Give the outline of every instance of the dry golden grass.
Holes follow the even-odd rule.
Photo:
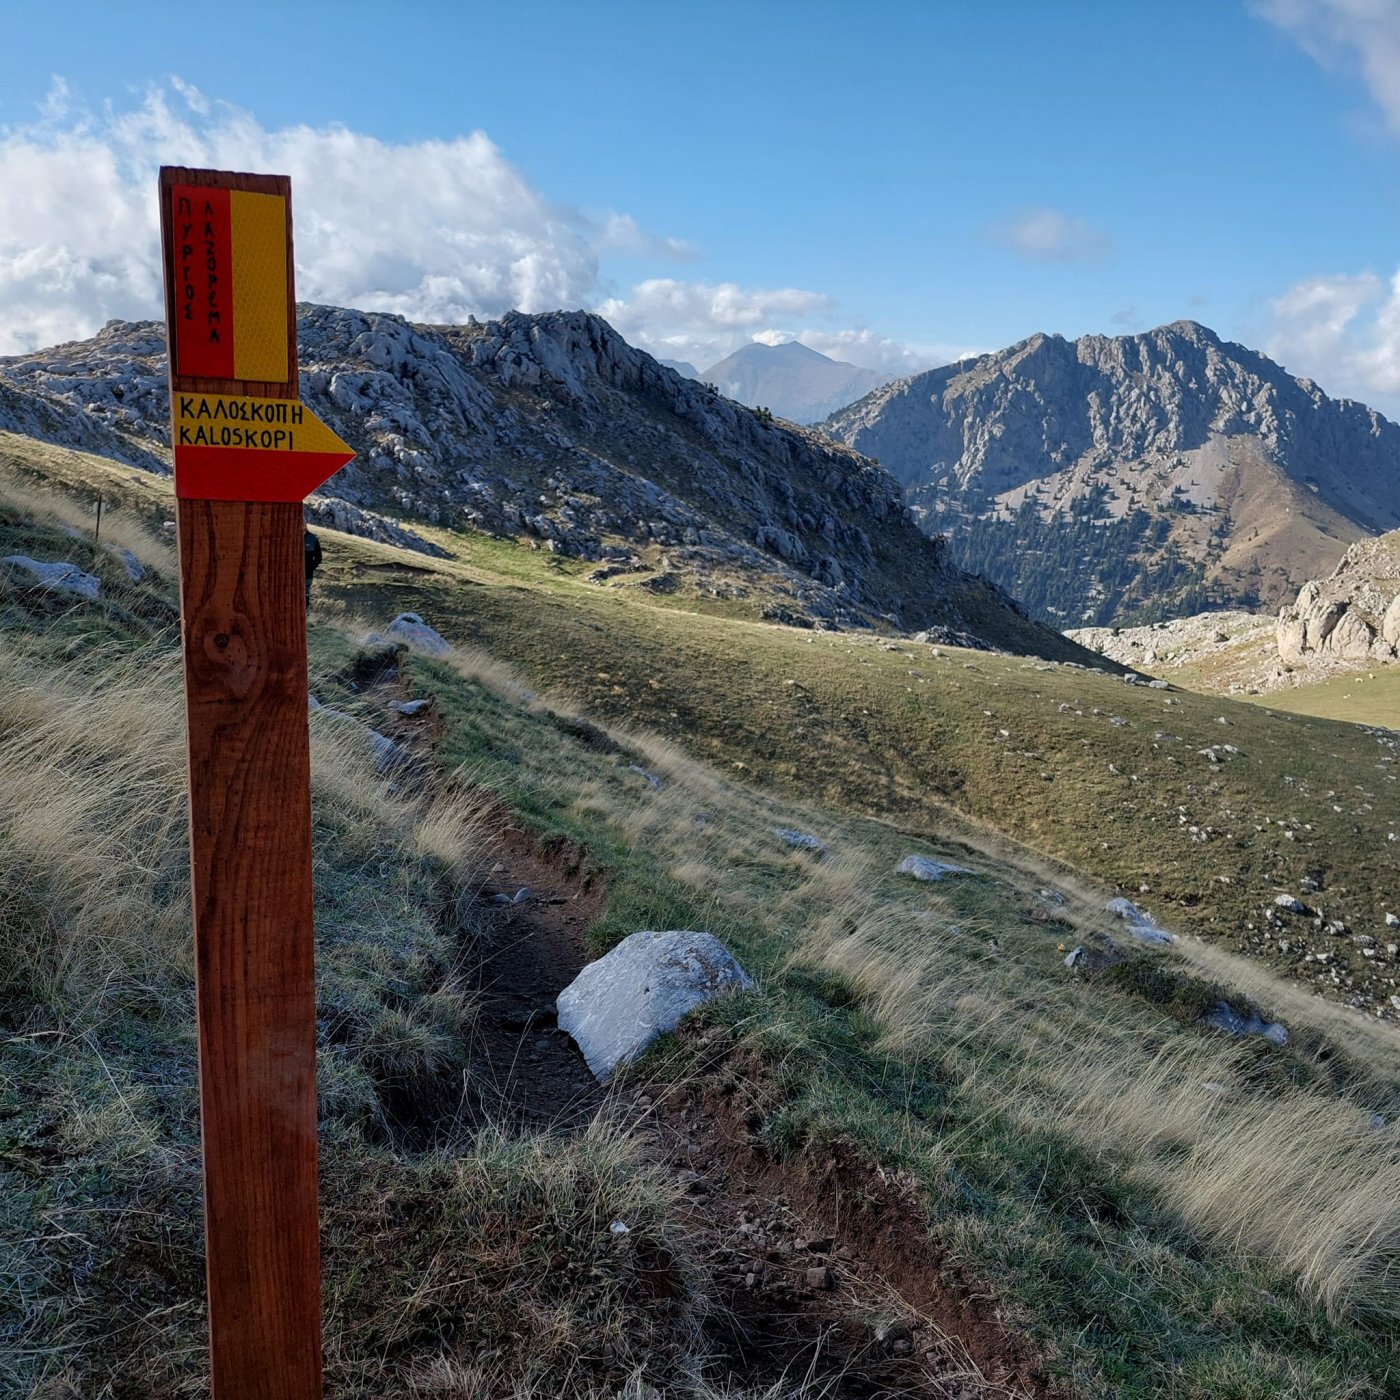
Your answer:
[[[957,917],[935,897],[900,906],[861,891],[868,873],[856,863],[827,878],[848,886],[843,899],[807,928],[796,956],[842,973],[873,1008],[892,1046],[961,1058],[965,1083],[993,1109],[1025,1122],[1063,1130],[1152,1188],[1194,1232],[1242,1255],[1267,1258],[1297,1277],[1304,1292],[1333,1314],[1366,1313],[1400,1319],[1400,1129],[1373,1129],[1369,1113],[1346,1099],[1310,1089],[1263,1089],[1251,1080],[1249,1048],[1216,1036],[1184,1034],[1165,1020],[1154,1036],[1141,1020],[1038,982],[992,948],[997,922]],[[1376,1040],[1388,1040],[1393,1072],[1396,1037],[1377,1024]],[[1259,971],[1252,989],[1269,992]]]
[[[175,570],[176,556],[173,539],[154,532],[142,517],[118,503],[105,502],[99,523],[94,503],[83,501],[56,486],[45,491],[9,473],[0,477],[0,504],[40,524],[53,525],[76,533],[77,539],[92,547],[95,542],[110,551],[128,550],[144,567],[169,574]]]

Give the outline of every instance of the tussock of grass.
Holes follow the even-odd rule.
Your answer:
[[[684,1384],[695,1375],[703,1283],[673,1225],[680,1190],[672,1176],[645,1160],[637,1141],[604,1119],[576,1139],[512,1138],[487,1130],[451,1154],[434,1154],[405,1166],[356,1158],[338,1160],[329,1171],[349,1173],[326,1245],[332,1283],[327,1300],[329,1330],[343,1353],[330,1358],[341,1381],[367,1394],[407,1367],[422,1394],[458,1395],[469,1381],[485,1386],[476,1394],[571,1394],[585,1392],[606,1376],[620,1383],[640,1369],[654,1384]]]

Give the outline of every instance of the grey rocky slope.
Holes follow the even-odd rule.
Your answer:
[[[1309,577],[1325,571],[1352,540],[1400,525],[1400,428],[1360,403],[1332,400],[1310,381],[1292,377],[1272,361],[1193,322],[1179,322],[1139,335],[1119,337],[1038,335],[1000,352],[964,361],[890,384],[832,417],[824,427],[837,439],[880,460],[898,478],[925,529],[952,530],[955,558],[1010,588],[1032,610],[1067,625],[1174,616],[1212,606],[1277,607]]]
[[[780,620],[835,625],[887,624],[1061,659],[1086,660],[1084,651],[1024,617],[1000,591],[952,566],[942,545],[919,532],[893,479],[879,466],[817,433],[771,422],[679,375],[629,345],[598,317],[582,312],[507,315],[499,321],[448,327],[414,326],[395,316],[305,305],[298,314],[303,397],[359,454],[327,487],[329,506],[355,528],[355,512],[512,536],[566,557],[596,562],[599,586],[695,591]],[[90,342],[0,361],[0,383],[71,405],[96,424],[138,437],[158,453],[168,440],[162,327],[153,323],[111,323]]]
[[[1395,663],[1400,646],[1400,529],[1350,546],[1330,576],[1304,584],[1295,602],[1281,610],[1277,625],[1279,656],[1286,665],[1311,669],[1344,669],[1351,666]]]
[[[698,374],[699,380],[716,385],[720,393],[751,407],[765,407],[782,419],[804,424],[816,423],[890,380],[888,375],[829,358],[796,341],[773,345],[755,342],[745,346]]]

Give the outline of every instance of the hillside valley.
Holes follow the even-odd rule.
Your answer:
[[[587,563],[598,588],[656,593],[699,607],[804,626],[931,630],[947,640],[1088,660],[1055,631],[1028,620],[1004,593],[953,565],[943,544],[919,531],[888,472],[815,431],[769,421],[633,349],[596,315],[560,312],[448,327],[413,326],[399,317],[308,305],[299,312],[303,398],[360,454],[313,504],[314,519],[423,550],[414,521],[514,538],[565,563]],[[113,322],[91,340],[0,361],[0,427],[149,467],[169,457],[163,326]]]
[[[615,342],[601,322],[563,314],[444,329],[312,307],[303,313],[305,395],[364,456],[309,507],[326,551],[310,605],[322,1198],[328,1383],[337,1396],[656,1396],[663,1400],[1260,1400],[1386,1400],[1400,1374],[1393,1327],[1400,1242],[1399,738],[1394,732],[1283,713],[1145,678],[1031,622],[914,530],[892,479],[869,461],[710,395]],[[17,431],[0,429],[0,772],[14,815],[0,835],[0,1196],[12,1293],[0,1301],[0,1384],[29,1398],[198,1391],[203,1374],[199,1173],[171,478],[164,472],[162,347],[150,329],[115,325],[94,340],[0,365]],[[599,1085],[562,1029],[560,993],[584,969],[631,936],[705,929],[735,955],[754,983],[701,1008],[610,1084]],[[858,589],[807,573],[818,538],[861,570]],[[610,434],[586,493],[562,477]],[[746,543],[766,528],[787,530],[807,557]]]
[[[1037,335],[1008,349],[897,381],[833,416],[824,426],[837,439],[879,460],[896,475],[924,529],[947,536],[952,558],[1006,587],[1032,614],[1065,627],[1142,623],[1218,608],[1274,609],[1292,598],[1307,579],[1328,572],[1349,543],[1400,525],[1400,428],[1358,402],[1331,399],[1310,381],[1293,378],[1267,358],[1192,322],[1123,337]]]

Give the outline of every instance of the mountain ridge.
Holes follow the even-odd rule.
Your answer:
[[[951,529],[954,558],[1017,593],[1032,611],[1065,624],[1119,622],[1159,607],[1182,614],[1211,606],[1277,607],[1311,575],[1326,571],[1353,540],[1400,524],[1400,428],[1366,405],[1329,398],[1313,381],[1295,378],[1259,352],[1225,340],[1195,321],[1178,321],[1137,335],[1065,337],[1040,332],[1005,349],[911,376],[874,391],[822,424],[837,439],[882,461],[900,481],[916,515],[931,533]]]
[[[396,528],[390,517],[517,538],[535,548],[600,566],[593,575],[601,587],[638,586],[797,625],[930,630],[945,639],[1087,662],[1088,654],[1023,615],[1000,591],[949,564],[944,545],[920,533],[887,471],[814,431],[769,421],[662,366],[589,312],[509,313],[498,321],[454,326],[415,325],[390,314],[305,305],[299,308],[302,398],[358,451],[357,459],[326,486],[323,497],[352,527],[363,516],[381,530]],[[0,361],[0,383],[75,410],[99,432],[122,433],[159,458],[169,453],[164,331],[158,323],[113,322],[90,340]]]

